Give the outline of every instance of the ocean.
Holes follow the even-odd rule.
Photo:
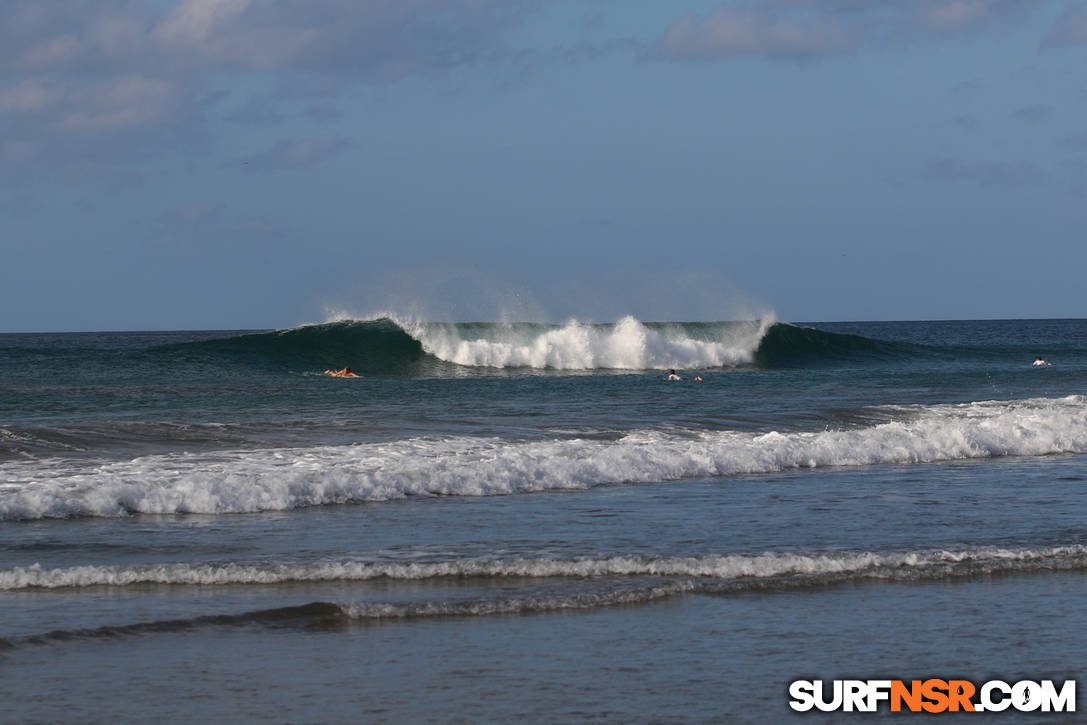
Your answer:
[[[788,685],[797,679],[1087,680],[1087,320],[956,321],[787,324],[771,319],[732,322],[430,323],[387,317],[268,331],[0,334],[0,695],[5,723],[97,722],[456,723],[505,722],[710,723],[928,718],[932,715],[793,712]],[[1082,713],[1006,712],[994,720],[1035,722],[1087,721]],[[322,374],[346,365],[361,376],[344,380]]]

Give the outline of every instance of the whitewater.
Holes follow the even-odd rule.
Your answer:
[[[646,713],[677,722],[787,721],[787,684],[796,678],[1009,677],[1083,680],[1087,631],[1080,621],[1087,579],[1087,320],[797,323],[773,318],[711,321],[442,322],[391,313],[270,330],[0,335],[0,691],[7,722],[160,721],[375,722],[646,722]],[[323,374],[347,365],[361,375],[351,380]]]
[[[515,368],[521,367],[562,370],[620,369],[629,370],[723,367],[752,363],[759,344],[767,332],[777,321],[775,315],[767,314],[757,321],[698,325],[668,324],[648,325],[628,315],[613,325],[596,325],[571,321],[561,326],[542,329],[538,326],[507,324],[466,330],[464,325],[407,322],[391,318],[418,340],[424,351],[444,361],[470,367]]]
[[[1002,456],[1030,456],[1087,452],[1087,400],[1078,395],[1055,400],[1037,399],[907,408],[896,411],[904,419],[853,430],[781,433],[777,432],[688,431],[681,434],[652,430],[633,431],[612,442],[578,439],[509,442],[498,438],[414,437],[392,443],[152,456],[88,466],[85,462],[9,463],[0,465],[0,519],[87,516],[116,516],[138,513],[243,513],[430,495],[487,496],[562,489],[581,489],[608,483],[648,483],[820,467],[916,463]]]
[[[766,553],[754,555],[711,555],[695,557],[658,557],[631,556],[596,559],[461,559],[427,562],[351,561],[266,565],[227,563],[212,565],[169,564],[134,566],[83,566],[44,570],[39,564],[0,571],[0,590],[100,587],[126,587],[150,584],[188,586],[214,586],[308,582],[366,581],[374,579],[413,580],[457,578],[652,577],[690,577],[721,580],[732,580],[795,577],[804,585],[840,580],[844,577],[909,579],[974,574],[981,568],[990,573],[1060,568],[1087,570],[1087,547],[1078,545],[1037,550],[988,547],[974,550],[898,552],[882,554],[870,552]]]

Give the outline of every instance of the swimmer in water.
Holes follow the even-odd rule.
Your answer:
[[[675,381],[682,380],[676,373],[675,369],[670,369],[668,372],[667,380],[671,381]]]
[[[1053,364],[1047,361],[1046,361],[1040,356],[1038,356],[1033,363],[1033,366],[1039,367],[1042,366],[1050,366]]]

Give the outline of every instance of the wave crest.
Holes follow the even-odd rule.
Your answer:
[[[207,586],[312,582],[360,582],[381,579],[408,581],[461,578],[482,579],[640,577],[680,577],[726,581],[791,577],[831,577],[907,579],[936,576],[1050,569],[1081,569],[1087,567],[1087,547],[1080,544],[1039,549],[1014,549],[987,547],[958,550],[930,550],[895,552],[813,552],[707,555],[692,557],[616,556],[600,558],[554,559],[550,558],[468,559],[428,562],[333,561],[308,564],[250,565],[234,563],[193,565],[175,564],[120,566],[82,566],[48,569],[36,565],[0,570],[0,591],[150,585]]]
[[[532,325],[461,325],[434,323],[414,323],[406,326],[426,352],[443,361],[473,367],[512,368],[520,367],[562,370],[618,369],[631,370],[686,368],[729,367],[753,362],[756,349],[766,332],[776,321],[771,317],[758,321],[725,323],[647,324],[629,316],[611,325],[587,324],[571,321],[562,326]]]
[[[13,461],[0,464],[0,520],[126,515],[132,513],[243,513],[430,495],[480,496],[585,488],[608,483],[642,483],[835,466],[916,463],[1015,455],[1028,456],[1087,452],[1087,405],[1082,395],[1063,398],[911,407],[898,410],[898,420],[862,428],[808,432],[775,432],[703,431],[686,435],[654,430],[631,431],[617,440],[574,438],[512,442],[498,438],[428,437],[353,445],[154,455],[89,467],[80,461]]]
[[[364,321],[344,318],[289,329],[162,346],[151,351],[188,362],[195,360],[220,366],[224,357],[233,365],[311,371],[347,365],[364,374],[384,376],[458,376],[472,370],[517,369],[558,371],[700,369],[753,365],[765,368],[816,367],[829,364],[881,362],[939,355],[938,349],[916,344],[883,341],[778,322],[772,312],[757,320],[709,322],[644,322],[628,315],[615,323],[597,324],[572,320],[562,325],[543,323],[447,323],[427,322],[392,314]]]

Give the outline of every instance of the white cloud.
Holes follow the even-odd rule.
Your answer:
[[[152,30],[156,40],[182,55],[189,62],[217,68],[354,70],[383,75],[391,68],[412,73],[458,65],[486,49],[493,49],[516,8],[531,5],[523,0],[500,2],[490,0],[369,0],[360,3],[341,0],[311,0],[304,2],[233,0],[184,0]]]
[[[723,6],[701,21],[691,16],[684,17],[667,31],[660,43],[660,50],[664,57],[672,59],[704,59],[746,55],[758,55],[799,58],[819,56],[850,49],[855,43],[846,29],[831,23],[819,22],[804,23],[788,19],[769,17],[752,12],[738,12]]]
[[[130,75],[82,87],[68,94],[63,112],[55,121],[56,128],[63,131],[88,132],[118,130],[130,127],[159,123],[170,117],[180,103],[175,85],[165,80],[136,75]]]
[[[708,60],[742,56],[757,56],[808,59],[836,54],[864,45],[881,47],[890,43],[978,30],[1003,20],[1010,22],[1018,15],[1041,5],[1050,0],[762,0],[723,3],[703,19],[687,15],[671,26],[658,41],[654,56],[671,60]]]
[[[182,0],[169,16],[155,29],[155,34],[168,43],[178,45],[197,45],[205,41],[213,30],[228,25],[246,10],[251,0]]]
[[[1056,22],[1046,40],[1046,44],[1052,46],[1074,46],[1087,44],[1087,11],[1079,10],[1065,12]]]
[[[0,65],[11,85],[0,88],[0,120],[19,114],[50,112],[55,115],[38,126],[55,130],[87,132],[160,122],[196,107],[198,100],[187,93],[208,75],[243,71],[336,77],[338,90],[367,79],[387,79],[455,67],[494,55],[501,46],[504,30],[532,5],[531,0],[368,0],[362,3],[345,0],[263,0],[182,0],[173,6],[126,0],[59,0],[46,3],[0,2]]]
[[[26,50],[20,59],[18,65],[27,68],[38,68],[59,65],[76,58],[82,50],[82,44],[76,36],[66,34],[46,39]]]
[[[39,82],[27,80],[7,89],[0,89],[0,113],[15,113],[20,114],[41,112],[54,103],[56,99],[56,92]]]
[[[961,29],[975,25],[988,20],[992,11],[993,3],[986,0],[953,0],[946,2],[926,2],[919,8],[918,17],[923,24],[936,30],[945,31]]]

